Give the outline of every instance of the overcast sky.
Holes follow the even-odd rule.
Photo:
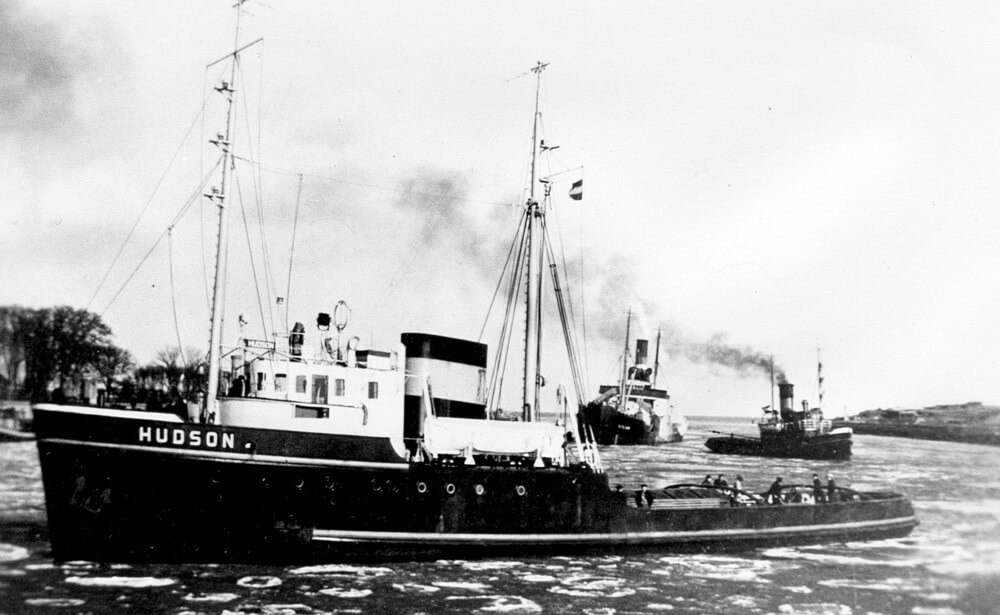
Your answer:
[[[581,326],[586,320],[589,393],[613,380],[628,308],[638,311],[635,326],[652,339],[659,325],[671,334],[661,380],[682,410],[691,414],[756,414],[770,399],[767,374],[694,361],[692,349],[711,339],[748,356],[773,356],[800,396],[816,401],[816,349],[822,349],[831,412],[972,401],[1000,403],[1000,189],[1000,7],[995,3],[624,2],[343,3],[272,0],[246,3],[240,41],[265,40],[245,53],[238,81],[237,151],[263,165],[257,173],[242,164],[233,183],[227,340],[234,339],[236,315],[244,314],[251,332],[285,326],[283,316],[258,307],[253,267],[266,305],[285,292],[299,172],[303,177],[290,318],[308,323],[343,299],[354,309],[347,333],[383,349],[413,329],[474,339],[479,335],[525,193],[535,82],[528,71],[538,61],[549,62],[541,86],[543,138],[560,148],[542,162],[543,174],[584,167],[555,177],[553,201]],[[204,67],[233,49],[235,14],[228,1],[50,3],[13,0],[0,7],[0,304],[69,305],[101,312],[120,343],[143,361],[177,340],[171,306],[170,243],[181,344],[205,347],[208,327],[206,280],[211,274],[215,209],[199,198],[113,301],[126,279],[192,194],[217,154],[203,142],[224,128],[221,101],[210,88],[225,76],[222,66]],[[556,382],[569,382],[557,353],[542,361],[552,397]],[[98,287],[137,218],[141,222],[102,286]],[[584,177],[584,200],[566,199],[569,184]],[[550,321],[546,348],[556,349],[558,321]]]

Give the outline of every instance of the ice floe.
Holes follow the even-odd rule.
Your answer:
[[[533,601],[524,597],[513,595],[485,595],[481,596],[451,596],[444,599],[451,601],[457,600],[474,601],[483,601],[486,603],[473,610],[474,613],[539,613],[543,611],[542,607]]]
[[[82,599],[72,598],[31,598],[24,601],[28,606],[51,607],[56,607],[60,608],[71,607],[78,607],[84,605],[86,601]]]
[[[477,582],[462,582],[440,581],[434,581],[433,585],[441,588],[452,589],[462,589],[476,591],[483,591],[489,588],[489,586],[485,584]]]
[[[394,572],[391,568],[381,567],[328,564],[296,568],[289,571],[292,574],[299,575],[322,576],[344,575],[348,576],[373,577],[388,575]]]
[[[4,543],[0,543],[0,562],[9,562],[27,559],[30,555],[29,551],[22,547]]]
[[[189,602],[210,603],[221,603],[233,601],[239,597],[238,594],[232,593],[220,593],[194,594],[190,593],[181,598],[184,600]]]
[[[282,585],[282,580],[276,577],[263,575],[265,576],[249,576],[243,577],[236,581],[236,584],[242,587],[252,588],[256,589],[263,588],[270,588]]]
[[[391,586],[400,592],[409,593],[425,594],[438,592],[441,588],[431,585],[427,585],[416,583],[396,583]]]
[[[105,577],[95,576],[72,576],[66,578],[65,582],[70,584],[88,587],[138,588],[164,587],[175,584],[177,581],[171,578],[162,578],[146,576],[142,577],[112,576]]]
[[[593,575],[574,575],[562,580],[559,586],[550,588],[549,592],[565,595],[581,597],[602,597],[617,598],[636,594],[635,589],[624,587],[626,580],[621,578],[591,576]]]
[[[331,587],[319,590],[319,593],[340,598],[350,599],[363,598],[372,595],[372,589],[367,589]]]

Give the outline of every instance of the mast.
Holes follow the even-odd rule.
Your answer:
[[[659,357],[661,334],[661,329],[657,328],[657,336],[655,352],[654,363],[654,367],[652,383],[652,387],[655,388],[657,379],[659,364]]]
[[[212,142],[223,150],[223,161],[220,187],[207,195],[218,207],[219,215],[214,282],[212,294],[208,365],[208,385],[206,397],[207,421],[215,424],[219,423],[217,395],[219,383],[221,334],[224,309],[228,240],[228,212],[226,206],[227,182],[230,169],[234,164],[232,146],[236,65],[238,60],[241,7],[245,0],[237,0],[235,7],[237,13],[234,51],[224,58],[232,57],[232,62],[229,81],[220,83],[215,89],[227,98],[226,129],[222,138]]]
[[[527,421],[534,421],[538,420],[541,379],[539,371],[540,365],[541,330],[540,326],[542,269],[542,247],[541,218],[544,214],[536,198],[538,145],[539,103],[541,73],[547,65],[540,62],[531,70],[537,75],[535,107],[533,122],[530,193],[526,206],[528,241],[525,350],[524,370],[523,419]]]
[[[623,364],[619,394],[619,403],[620,407],[624,407],[626,400],[626,389],[628,364],[630,329],[631,313],[631,309],[629,308],[627,319],[623,358]]]

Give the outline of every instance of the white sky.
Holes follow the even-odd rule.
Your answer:
[[[1000,158],[1000,9],[996,3],[702,3],[698,2],[342,3],[270,0],[248,3],[241,40],[266,39],[244,62],[239,141],[268,167],[305,173],[291,317],[308,323],[343,298],[355,311],[348,332],[383,348],[411,329],[476,339],[500,271],[494,256],[512,234],[525,184],[535,83],[523,74],[539,60],[550,63],[541,83],[544,138],[561,147],[545,167],[553,172],[584,165],[584,201],[564,198],[575,173],[557,176],[555,203],[568,258],[587,275],[573,300],[586,306],[590,392],[613,378],[618,349],[594,333],[603,322],[623,328],[627,306],[637,308],[649,337],[661,322],[697,341],[722,333],[731,345],[774,356],[803,396],[815,401],[815,350],[822,348],[831,411],[971,401],[1000,402],[1000,225],[995,184]],[[56,3],[20,0],[0,8],[0,304],[86,306],[196,116],[204,94],[221,74],[203,67],[232,49],[234,14],[228,1]],[[198,144],[222,128],[219,101],[213,96],[105,285],[90,307],[100,312],[197,185],[212,151]],[[168,255],[164,241],[104,315],[119,343],[147,361],[158,347],[177,343],[170,306]],[[753,414],[770,400],[766,378],[674,359],[661,372],[679,408],[691,414]],[[208,328],[201,237],[212,243],[213,210],[199,200],[173,232],[175,283],[183,345],[204,347]],[[284,294],[297,178],[270,172],[260,175],[273,283]],[[228,322],[240,313],[260,327],[239,207],[233,210]],[[254,245],[261,244],[250,172],[239,173]],[[544,362],[551,384],[567,380],[553,357]]]

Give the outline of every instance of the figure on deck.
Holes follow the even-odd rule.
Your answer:
[[[815,503],[822,503],[825,499],[824,494],[824,490],[820,479],[818,474],[814,473],[812,482],[813,488],[813,496]]]
[[[766,501],[775,504],[783,504],[782,491],[782,479],[779,475],[764,495]]]

